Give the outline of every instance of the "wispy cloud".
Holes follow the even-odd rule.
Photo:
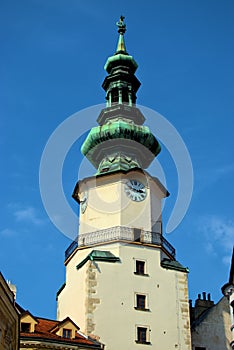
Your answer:
[[[2,230],[1,229],[0,234],[1,236],[10,237],[14,236],[16,233],[16,231],[12,229],[8,228],[6,228]]]
[[[217,182],[222,181],[224,180],[225,176],[233,176],[234,168],[234,163],[232,164],[227,164],[217,167],[211,167],[213,166],[202,168],[202,166],[199,170],[199,172],[195,173],[195,182],[196,186],[194,188],[194,195],[201,193],[205,189],[209,187],[209,188],[217,184]]]
[[[38,217],[35,208],[31,207],[27,207],[22,209],[18,209],[14,212],[14,216],[17,222],[28,222],[32,223],[36,225],[40,225],[44,223],[44,221]]]
[[[232,248],[234,244],[234,223],[232,220],[224,219],[220,217],[214,216],[208,216],[201,219],[199,226],[200,230],[204,233],[206,244],[206,249],[208,254],[217,255],[217,252],[221,253],[223,257],[222,258],[223,263],[230,264],[231,255],[232,251]]]
[[[218,178],[220,176],[222,177],[224,175],[228,175],[234,172],[234,164],[229,164],[225,165],[221,167],[215,169],[215,171],[214,171]]]

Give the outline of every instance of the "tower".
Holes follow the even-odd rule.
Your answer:
[[[140,84],[135,75],[137,63],[127,52],[124,40],[124,35],[126,28],[122,15],[118,25],[119,38],[115,54],[107,59],[105,67],[108,74],[102,85],[106,93],[106,106],[97,118],[98,126],[92,128],[82,146],[82,152],[97,169],[96,175],[78,181],[74,190],[73,197],[80,205],[80,220],[78,237],[65,252],[66,281],[57,293],[58,311],[58,320],[69,316],[80,326],[80,330],[106,344],[106,350],[136,349],[150,345],[155,350],[179,349],[187,350],[191,349],[187,276],[188,270],[175,260],[175,250],[162,235],[162,216],[161,202],[169,193],[159,181],[145,170],[159,153],[161,148],[156,138],[144,124],[145,118],[136,105],[136,94]]]

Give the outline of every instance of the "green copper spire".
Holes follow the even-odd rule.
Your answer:
[[[120,54],[118,53],[127,54],[125,44],[124,38],[124,34],[126,30],[126,24],[124,22],[124,16],[120,16],[120,20],[116,24],[118,27],[119,38],[116,53],[114,54]]]
[[[146,169],[161,150],[160,145],[147,126],[143,125],[145,119],[142,113],[136,106],[136,94],[141,84],[135,75],[138,66],[133,57],[127,53],[124,40],[124,34],[126,30],[126,25],[122,15],[117,23],[119,36],[116,54],[109,57],[104,67],[108,74],[105,78],[102,86],[106,93],[106,108],[103,109],[98,117],[97,121],[99,125],[92,128],[82,146],[81,151],[97,169],[96,175],[100,175],[118,171],[122,171],[126,172],[133,168]]]
[[[135,75],[138,66],[134,58],[127,53],[124,40],[124,34],[126,30],[126,25],[124,22],[124,18],[122,15],[117,23],[118,28],[119,38],[117,48],[117,50],[114,55],[113,55],[108,58],[104,67],[108,74],[103,83],[102,86],[106,93],[107,107],[110,107],[114,104],[127,104],[132,107],[136,102],[136,93],[139,88],[141,84]]]

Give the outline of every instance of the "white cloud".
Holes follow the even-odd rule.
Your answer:
[[[30,222],[36,225],[38,225],[43,224],[43,220],[38,217],[36,211],[33,207],[26,207],[28,208],[20,209],[16,210],[14,213],[15,219],[16,217],[16,221],[21,222]]]
[[[209,216],[202,219],[200,223],[200,230],[204,233],[207,253],[215,255],[221,250],[221,254],[223,255],[222,259],[223,263],[229,265],[231,260],[231,255],[234,242],[234,222],[230,220],[226,220],[222,218],[215,216]]]

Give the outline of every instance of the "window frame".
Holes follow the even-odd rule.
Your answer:
[[[72,330],[68,328],[63,328],[63,330],[62,337],[67,339],[71,339],[72,337]]]
[[[151,344],[149,336],[150,336],[150,327],[145,325],[136,325],[136,338],[135,342],[138,344],[142,344],[149,345]],[[145,335],[142,340],[142,335],[144,334]]]
[[[144,311],[151,311],[149,310],[148,299],[148,295],[143,293],[137,293],[139,292],[135,293],[135,307],[133,307],[137,310]],[[142,307],[141,303],[144,298],[144,307]],[[143,298],[142,299],[142,300],[139,299]]]
[[[134,259],[134,274],[140,276],[149,276],[147,272],[147,267],[146,260],[140,259]],[[142,266],[141,268],[140,265],[143,264],[143,268],[142,270]],[[143,270],[143,272],[141,271]]]
[[[20,332],[25,333],[31,333],[31,323],[29,322],[21,322],[20,325]]]

